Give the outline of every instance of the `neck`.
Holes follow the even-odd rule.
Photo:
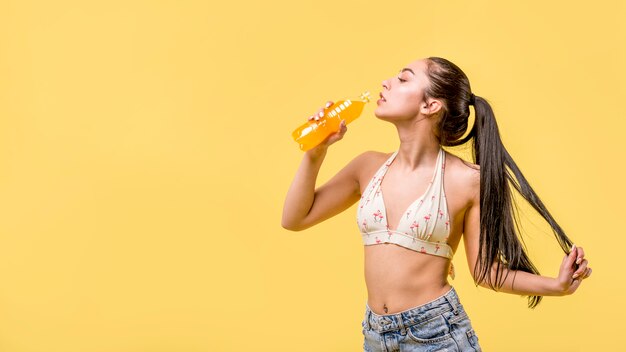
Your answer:
[[[405,125],[401,124],[396,125],[400,141],[400,144],[396,158],[397,167],[409,171],[413,171],[424,166],[431,167],[436,161],[440,148],[441,148],[432,130],[433,126],[429,119],[422,119]]]

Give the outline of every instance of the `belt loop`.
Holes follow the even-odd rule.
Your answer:
[[[454,299],[450,298],[448,295],[452,294],[450,293],[449,293],[445,295],[444,296],[451,306],[454,314],[457,315],[458,313],[458,308],[456,303]]]
[[[401,313],[400,313],[398,318],[398,322],[400,327],[401,334],[403,337],[406,333],[406,329],[403,322],[403,318]]]
[[[371,311],[368,306],[366,317],[366,326],[367,330],[370,330],[371,328],[370,320],[371,316]]]

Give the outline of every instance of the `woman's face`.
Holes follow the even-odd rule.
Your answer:
[[[419,60],[411,63],[401,70],[396,76],[387,79],[382,82],[381,98],[377,102],[377,107],[373,113],[382,120],[393,121],[412,119],[428,111],[423,109],[427,106],[423,99],[425,89],[428,85],[428,80],[426,74],[427,65],[424,60]]]

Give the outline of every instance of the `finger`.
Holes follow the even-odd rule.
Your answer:
[[[343,137],[345,134],[347,130],[348,129],[342,128],[340,128],[340,129],[337,133],[340,138],[344,138]]]
[[[332,101],[328,101],[325,105],[325,107],[326,109],[333,105],[333,102]]]
[[[590,277],[592,270],[592,269],[588,267],[587,270],[586,274],[585,274],[584,278],[586,278]]]
[[[582,262],[584,256],[584,252],[582,247],[577,247],[577,253],[578,251],[577,259],[576,263],[579,264]]]
[[[573,278],[577,278],[577,277],[582,275],[585,274],[587,268],[588,262],[588,260],[584,259],[581,263],[577,270],[574,273],[572,277]]]
[[[339,128],[335,133],[336,135],[340,135],[343,136],[347,130],[347,128],[345,124],[345,120],[342,120],[340,123]]]
[[[317,115],[320,119],[321,118],[324,116],[324,113],[321,109],[320,111],[318,111]]]
[[[573,245],[572,249],[565,259],[564,262],[565,267],[568,268],[572,268],[574,264],[574,262],[576,258],[576,253],[577,251],[575,245]]]

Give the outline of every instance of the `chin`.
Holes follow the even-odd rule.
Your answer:
[[[377,109],[374,111],[374,115],[379,119],[386,121],[390,121],[394,119],[394,115],[392,114],[386,113],[383,111],[379,111],[381,110]]]
[[[383,118],[384,114],[384,113],[380,111],[380,108],[376,108],[374,111],[374,115],[378,118]]]
[[[391,107],[386,107],[378,106],[374,111],[374,115],[379,119],[390,122],[396,122],[415,119],[418,115],[418,111],[395,109],[388,109]]]

